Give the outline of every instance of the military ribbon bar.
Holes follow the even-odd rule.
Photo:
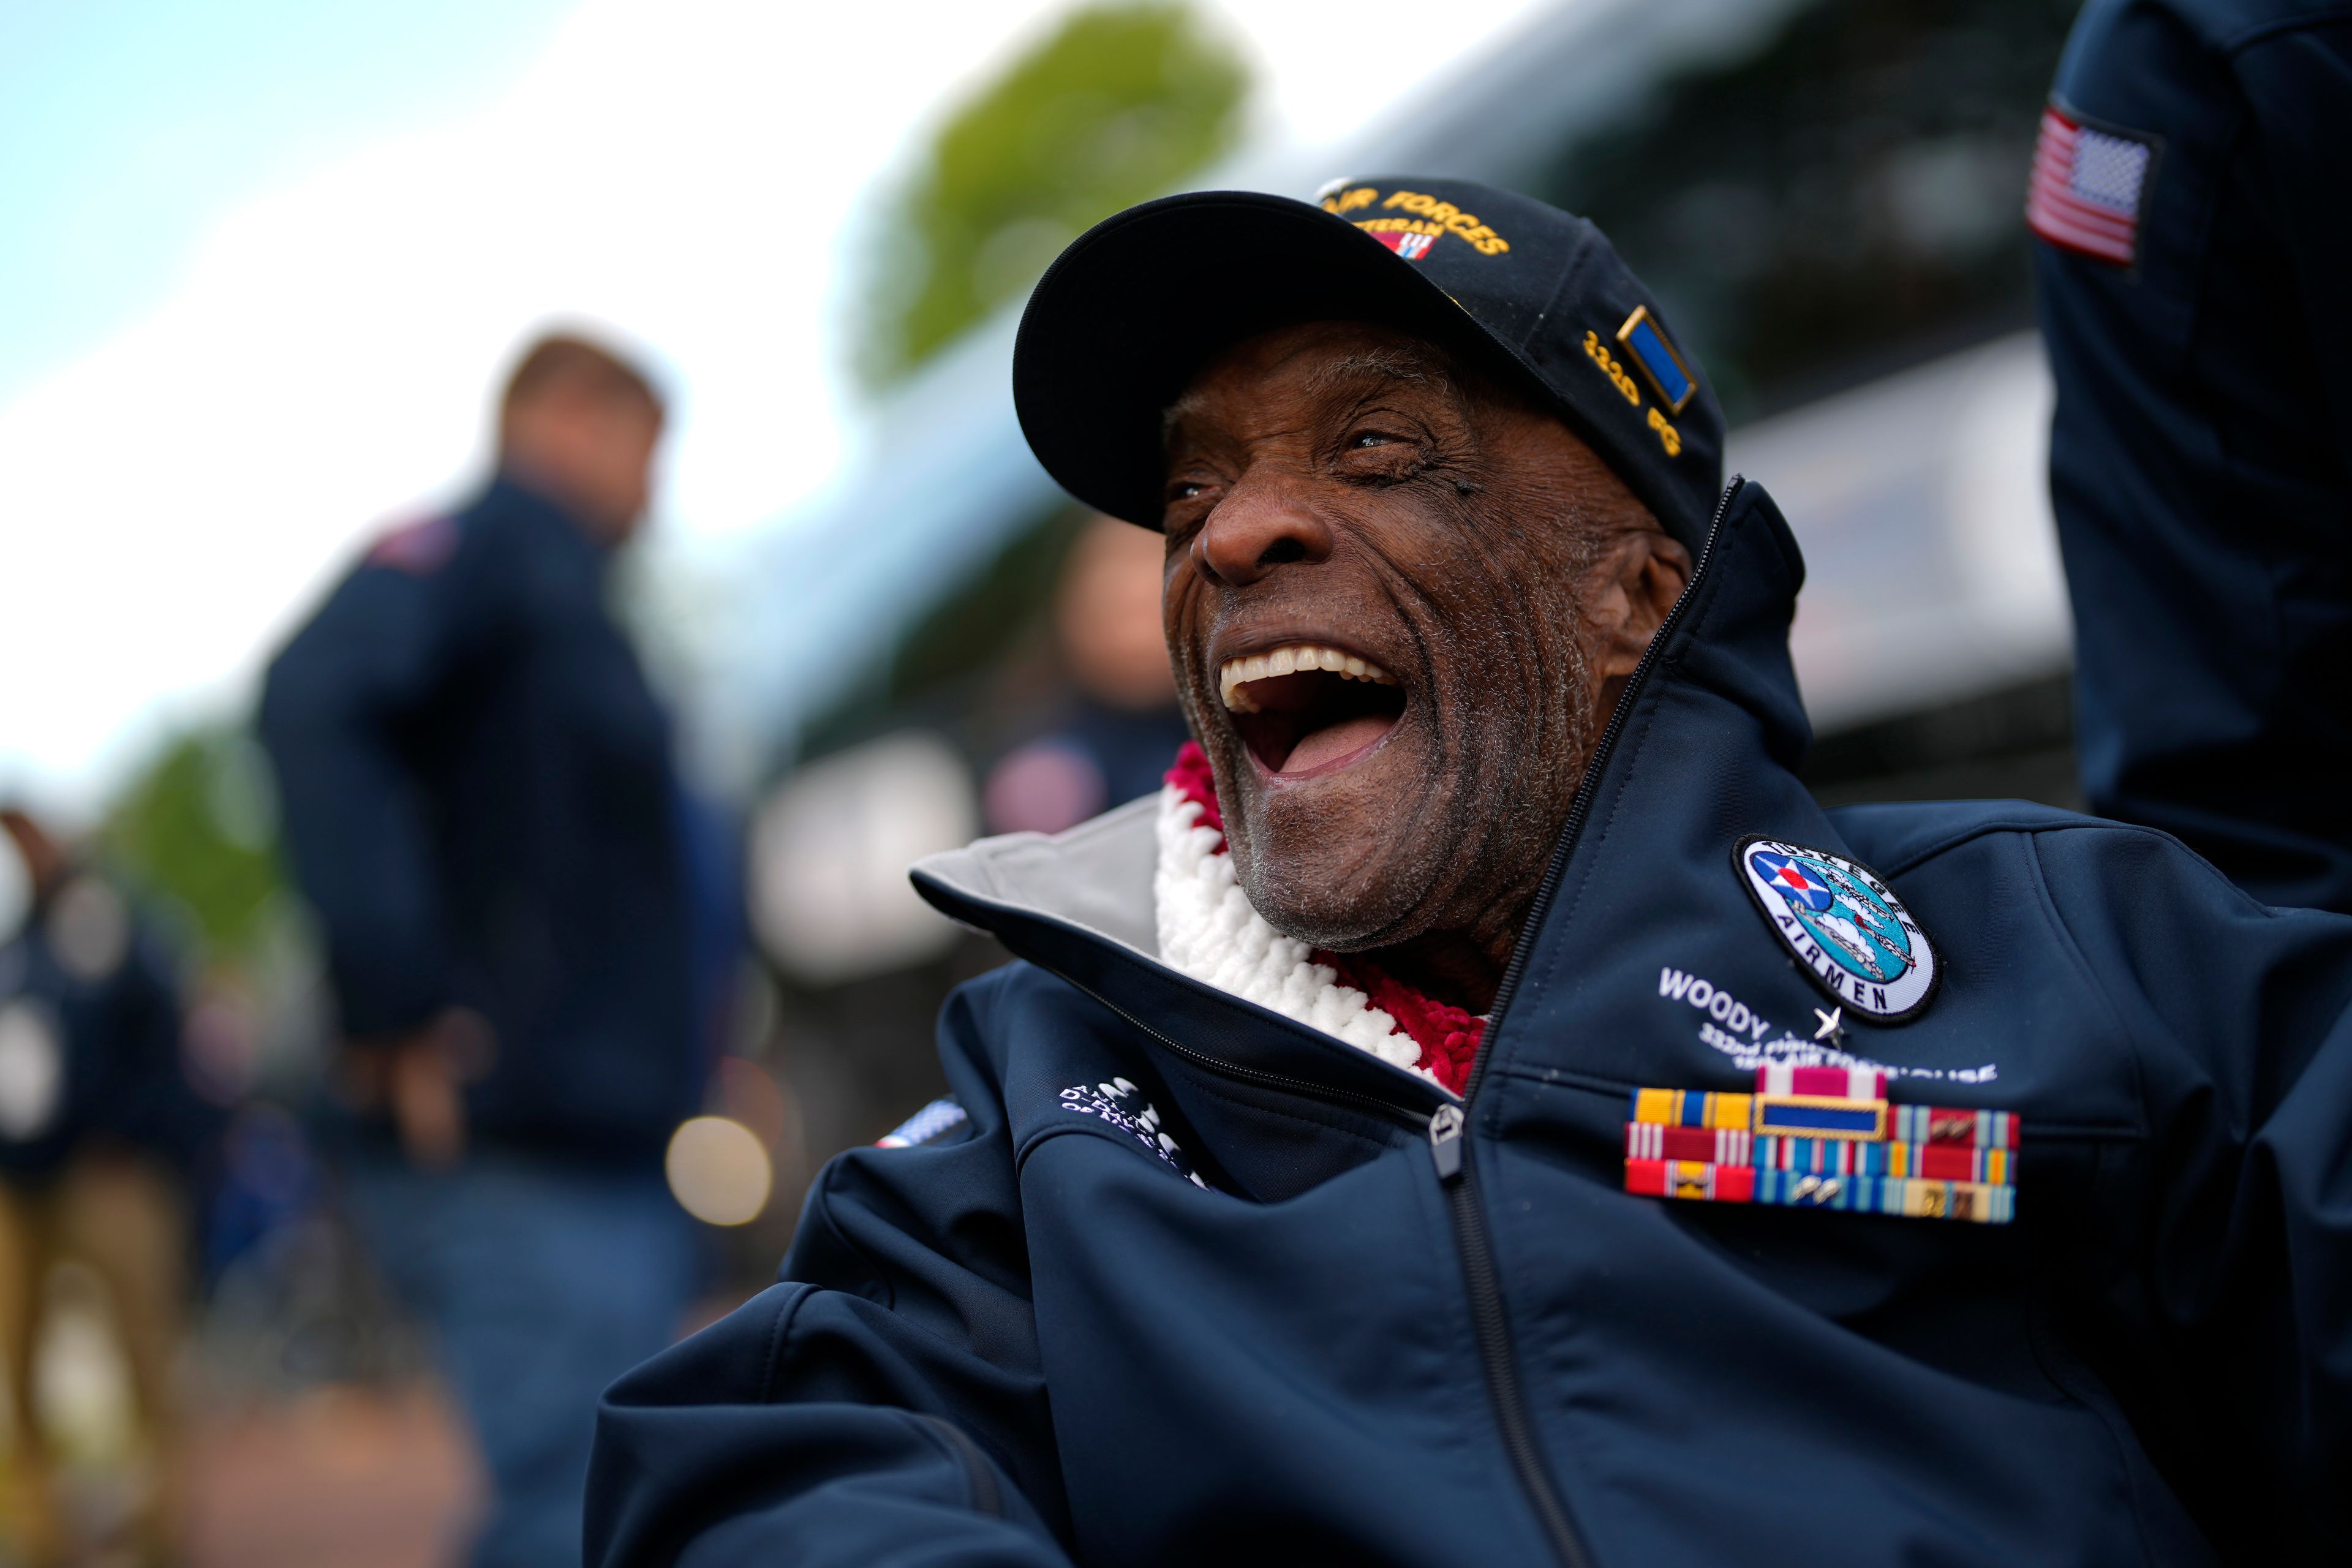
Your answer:
[[[1696,1201],[1740,1203],[1751,1202],[1759,1173],[1751,1166],[1693,1161],[1630,1159],[1625,1162],[1625,1190],[1639,1194]]]
[[[1887,1136],[1887,1104],[1882,1100],[1865,1100],[1802,1094],[1753,1096],[1753,1131],[1759,1135],[1773,1134],[1845,1139],[1877,1140]]]
[[[1917,1106],[1893,1106],[1894,1125],[1890,1136],[1901,1142],[2016,1150],[2019,1142],[2018,1118],[2011,1112]]]
[[[1755,1089],[1758,1095],[1787,1096],[1801,1095],[1870,1100],[1885,1099],[1885,1074],[1877,1070],[1861,1068],[1801,1067],[1780,1064],[1758,1068]]]
[[[1935,1144],[1769,1136],[1755,1140],[1754,1163],[1759,1167],[1816,1173],[1910,1177],[2007,1184],[2013,1182],[2013,1157],[2011,1151]]]
[[[1641,1088],[1633,1092],[1631,1119],[1633,1122],[1674,1126],[1750,1130],[1752,1095]]]
[[[1634,1089],[1625,1137],[1625,1190],[1655,1197],[2004,1224],[2014,1219],[2019,1120],[2012,1112],[1890,1104],[1885,1097],[1885,1075],[1874,1069],[1771,1066],[1758,1069],[1755,1094],[1650,1089]]]
[[[1975,1223],[2007,1224],[2014,1218],[2015,1187],[1988,1184],[1865,1175],[1833,1176],[1775,1170],[1759,1171],[1750,1202],[1771,1206],[1811,1207],[1919,1218],[1944,1218]]]
[[[1749,1164],[1752,1136],[1746,1129],[1689,1127],[1635,1121],[1626,1124],[1625,1153],[1629,1159],[1697,1161],[1705,1163],[1740,1165]]]

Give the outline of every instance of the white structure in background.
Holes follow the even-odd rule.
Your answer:
[[[977,835],[979,825],[973,780],[958,752],[935,734],[910,730],[824,757],[792,775],[761,807],[752,827],[750,870],[751,917],[763,948],[785,973],[806,984],[830,984],[909,967],[947,951],[956,929],[922,901],[908,880],[907,867],[925,855],[959,847]]]
[[[1942,359],[1730,434],[1725,470],[1761,481],[1779,503],[1805,554],[1808,571],[1792,633],[1792,654],[1815,731],[1824,732],[2065,671],[2071,658],[2072,624],[2045,479],[2053,390],[2037,334],[2025,332]]]

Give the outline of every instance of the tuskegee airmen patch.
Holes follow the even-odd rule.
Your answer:
[[[1815,984],[1843,1006],[1871,1022],[1892,1025],[1915,1017],[1928,1005],[1940,978],[1940,960],[1925,931],[1884,880],[1854,860],[1809,847],[1751,835],[1734,849],[1734,868],[1768,924]]]

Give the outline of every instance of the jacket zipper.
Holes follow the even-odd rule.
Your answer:
[[[1591,1568],[1591,1563],[1543,1458],[1512,1347],[1488,1233],[1468,1174],[1463,1141],[1465,1120],[1461,1108],[1448,1104],[1433,1114],[1429,1122],[1430,1148],[1440,1184],[1447,1196],[1483,1370],[1500,1438],[1545,1536],[1564,1568]]]
[[[1466,1111],[1484,1079],[1491,1054],[1482,1047],[1461,1097],[1427,1114],[1397,1101],[1236,1064],[1189,1047],[1086,986],[1078,987],[1176,1056],[1209,1071],[1317,1100],[1370,1110],[1391,1121],[1424,1127],[1437,1180],[1447,1197],[1485,1377],[1501,1439],[1538,1522],[1563,1568],[1593,1567],[1542,1456],[1510,1337],[1488,1228],[1477,1202],[1465,1144]],[[1719,528],[1744,479],[1735,475],[1720,496],[1690,580],[1645,648],[1592,752],[1562,831],[1490,1007],[1482,1040],[1493,1042],[1523,974],[1533,942],[1552,902],[1628,712],[1682,616],[1712,558]]]
[[[1510,1335],[1488,1227],[1476,1197],[1465,1142],[1467,1107],[1473,1104],[1492,1054],[1482,1047],[1464,1090],[1462,1105],[1443,1105],[1428,1121],[1428,1139],[1436,1177],[1449,1202],[1475,1334],[1498,1432],[1529,1503],[1563,1568],[1591,1568],[1591,1561],[1543,1457]],[[1500,983],[1482,1038],[1493,1042],[1524,973],[1531,946],[1555,897],[1608,760],[1624,728],[1627,715],[1660,654],[1676,628],[1713,554],[1717,534],[1742,480],[1736,475],[1719,499],[1692,577],[1644,650],[1593,751],[1559,841]]]
[[[1501,1442],[1548,1542],[1563,1568],[1593,1568],[1542,1458],[1509,1338],[1489,1236],[1469,1178],[1463,1139],[1465,1118],[1462,1106],[1449,1100],[1423,1121],[1418,1110],[1376,1097],[1236,1064],[1191,1048],[1089,989],[1087,994],[1176,1056],[1222,1076],[1295,1093],[1328,1103],[1342,1103],[1370,1110],[1406,1125],[1424,1125],[1438,1179],[1447,1198],[1483,1372]]]

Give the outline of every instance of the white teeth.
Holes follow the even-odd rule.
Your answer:
[[[1290,645],[1266,653],[1227,660],[1219,671],[1222,700],[1230,711],[1258,712],[1261,707],[1243,688],[1255,681],[1298,672],[1319,670],[1338,674],[1343,678],[1384,685],[1397,685],[1396,679],[1377,665],[1339,649],[1317,645]]]

